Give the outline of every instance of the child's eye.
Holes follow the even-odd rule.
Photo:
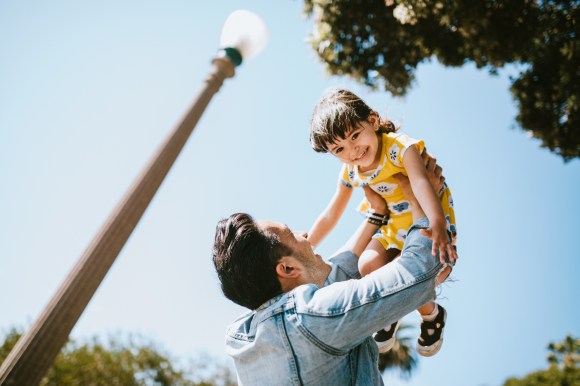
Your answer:
[[[356,140],[358,138],[359,134],[360,133],[357,133],[353,134],[351,138],[352,140]]]
[[[342,152],[343,148],[341,147],[340,147],[335,150],[335,154],[337,154],[341,152]]]

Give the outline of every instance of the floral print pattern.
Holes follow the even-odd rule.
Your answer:
[[[367,174],[360,173],[357,166],[344,164],[340,176],[341,183],[348,187],[359,187],[368,185],[387,201],[390,213],[390,218],[388,224],[383,226],[374,237],[387,249],[391,248],[402,249],[407,232],[412,223],[411,208],[410,202],[405,197],[396,180],[393,176],[398,173],[407,174],[402,163],[402,159],[407,148],[411,146],[416,146],[420,153],[424,150],[424,141],[414,139],[402,133],[390,133],[382,135],[382,147],[381,161],[377,169]],[[450,190],[445,186],[440,195],[443,209],[446,216],[448,227],[454,238],[456,233],[455,218]],[[365,213],[370,207],[365,198],[358,208],[358,212]]]
[[[400,167],[401,165],[398,157],[400,150],[399,146],[396,143],[392,145],[388,152],[388,155],[391,162],[395,165]]]
[[[393,203],[389,203],[389,209],[393,214],[398,215],[403,213],[410,212],[411,208],[410,202],[406,201],[401,201],[399,202]]]
[[[398,230],[395,237],[397,240],[404,243],[404,242],[406,238],[407,232],[408,234],[408,229],[398,229]]]
[[[390,195],[398,188],[398,184],[396,184],[385,182],[381,182],[371,185],[372,189],[378,193],[382,195]]]

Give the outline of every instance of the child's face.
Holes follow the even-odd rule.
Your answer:
[[[363,121],[356,127],[351,128],[347,134],[345,139],[337,138],[334,143],[328,143],[327,146],[329,152],[338,158],[344,163],[358,166],[360,171],[365,171],[377,168],[379,164],[380,152],[380,144],[377,133],[379,128],[377,116],[372,113],[367,121]]]

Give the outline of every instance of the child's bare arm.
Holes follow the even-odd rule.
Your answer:
[[[427,232],[432,240],[433,244],[432,254],[435,255],[439,252],[441,260],[444,264],[446,252],[449,256],[452,263],[458,257],[450,242],[447,232],[446,221],[444,215],[438,196],[432,186],[427,174],[424,163],[415,146],[410,146],[406,151],[403,158],[403,163],[407,172],[414,194],[429,220],[430,226]]]
[[[325,209],[318,217],[308,233],[308,239],[314,249],[322,241],[335,226],[342,215],[351,197],[353,189],[346,186],[339,182],[334,195]]]

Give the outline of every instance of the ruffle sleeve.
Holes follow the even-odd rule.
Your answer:
[[[339,174],[339,181],[345,186],[350,188],[354,187],[352,182],[354,175],[353,177],[352,171],[348,166],[347,164],[343,164]]]
[[[388,134],[390,140],[386,142],[388,147],[386,150],[386,154],[388,159],[391,164],[400,169],[404,169],[403,160],[404,155],[406,151],[410,146],[415,145],[419,151],[419,153],[422,153],[425,147],[423,140],[415,139],[410,137],[405,134],[399,133]]]

